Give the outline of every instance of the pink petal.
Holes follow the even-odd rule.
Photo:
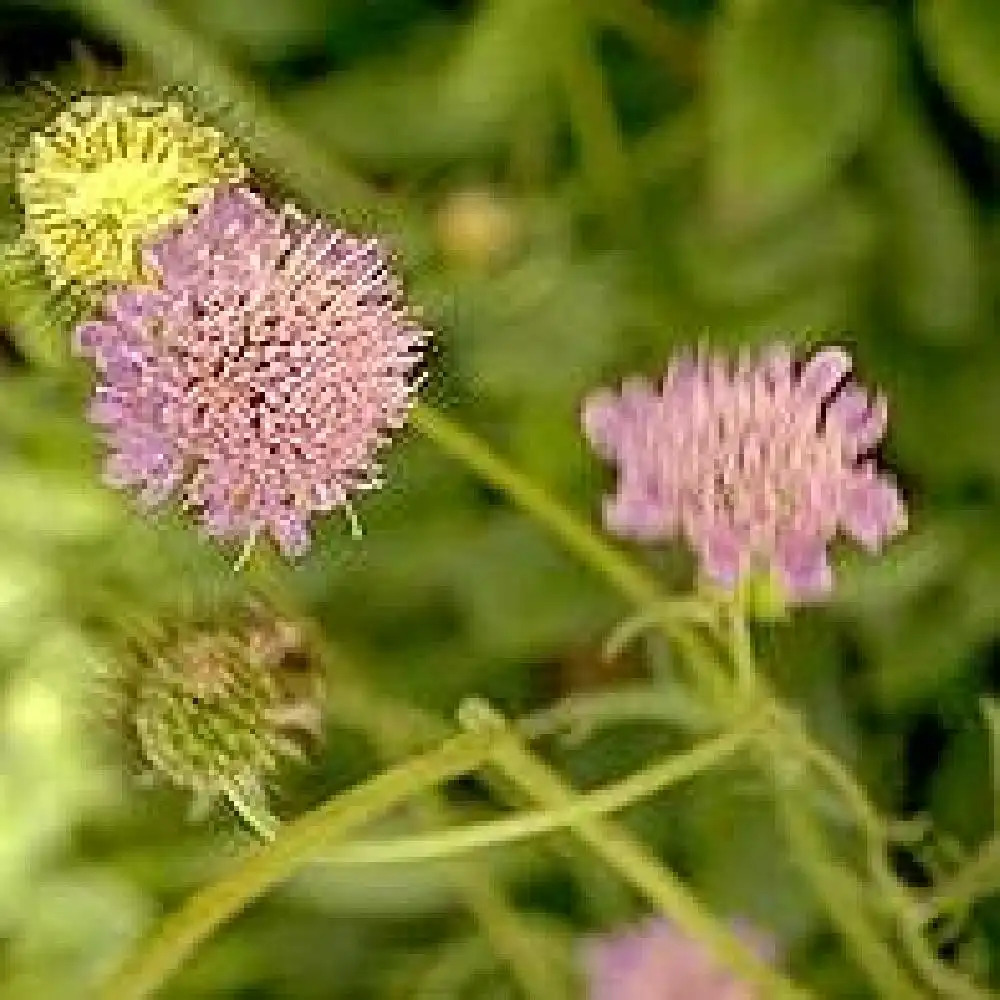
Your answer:
[[[617,494],[606,499],[604,503],[604,523],[608,530],[622,537],[630,537],[643,541],[653,541],[669,537],[674,530],[670,511],[662,501],[633,489],[620,489]]]
[[[704,573],[714,582],[723,587],[730,588],[735,587],[743,570],[746,557],[743,546],[737,534],[727,527],[719,527],[711,530],[698,540],[697,545]]]
[[[832,572],[828,562],[825,539],[812,534],[792,534],[779,539],[775,556],[776,567],[783,585],[792,597],[802,600],[825,596],[832,590],[833,584]]]
[[[878,551],[886,540],[905,530],[906,522],[906,512],[900,492],[894,482],[886,476],[876,475],[869,466],[856,475],[845,491],[842,521],[845,531],[862,545],[870,551]]]
[[[840,432],[851,455],[855,457],[868,451],[880,441],[885,433],[888,411],[886,398],[880,394],[872,401],[864,390],[856,386],[848,385],[832,399],[827,414],[827,421]]]
[[[819,402],[826,398],[837,385],[851,371],[852,363],[849,353],[839,348],[825,348],[812,356],[805,364],[798,380],[798,392],[803,398]]]

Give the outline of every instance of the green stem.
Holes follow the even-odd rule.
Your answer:
[[[778,807],[789,841],[794,848],[793,857],[811,882],[818,897],[831,915],[846,944],[880,996],[897,1000],[919,1000],[923,995],[899,967],[890,949],[883,943],[878,928],[869,920],[863,887],[848,869],[830,857],[813,822],[800,802],[786,793],[778,795]]]
[[[526,997],[555,1000],[566,995],[568,976],[553,949],[540,948],[510,904],[504,891],[492,879],[466,860],[454,858],[456,851],[437,854],[454,860],[448,871],[454,885],[496,952],[508,965]],[[400,706],[370,690],[356,677],[356,672],[343,655],[338,655],[327,674],[332,678],[330,696],[341,716],[362,729],[375,746],[384,765],[413,753],[429,738],[436,741],[442,738],[444,729],[435,719],[407,706]],[[418,797],[413,811],[432,829],[446,826],[449,809],[440,792],[434,791]],[[431,834],[423,838],[432,843],[441,835]],[[342,860],[339,851],[333,858],[323,860]]]
[[[994,834],[980,846],[976,853],[950,880],[940,887],[928,904],[924,919],[929,920],[939,916],[965,915],[977,897],[996,893],[1000,887],[1000,834]]]
[[[857,782],[836,756],[809,738],[798,718],[781,707],[756,666],[749,631],[743,615],[737,612],[731,616],[732,649],[738,673],[770,707],[779,730],[770,741],[771,752],[778,758],[787,757],[790,746],[792,757],[811,764],[832,785],[853,815],[866,846],[868,868],[884,908],[892,915],[896,928],[915,968],[941,996],[962,1000],[987,1000],[989,994],[943,964],[922,932],[920,904],[892,872],[888,860],[887,825]],[[891,983],[903,974],[894,966],[894,973],[886,971],[886,955],[857,931],[862,911],[850,902],[838,907],[831,886],[847,884],[830,862],[816,859],[823,848],[818,832],[806,816],[788,815],[786,825],[791,840],[807,853],[803,865],[827,903],[843,937],[874,982]]]
[[[480,439],[455,423],[443,414],[420,403],[413,410],[411,418],[413,425],[442,450],[459,461],[489,484],[502,491],[519,507],[547,528],[584,562],[596,570],[627,598],[642,608],[660,606],[664,609],[659,618],[666,616],[673,620],[688,613],[689,606],[685,601],[676,607],[666,601],[656,580],[598,535],[589,524],[569,511],[529,478],[495,453]]]
[[[488,752],[488,739],[482,734],[463,733],[448,740],[435,751],[413,759],[340,794],[313,811],[286,825],[272,843],[259,849],[227,875],[194,895],[160,925],[154,937],[142,947],[104,988],[101,1000],[138,1000],[152,995],[202,941],[259,895],[294,872],[299,866],[323,853],[331,845],[417,793],[476,769]]]
[[[341,865],[409,863],[443,859],[466,853],[505,845],[574,827],[582,819],[606,816],[622,811],[651,796],[720,765],[731,759],[750,742],[754,731],[747,729],[725,734],[697,745],[685,754],[655,763],[611,786],[579,796],[568,807],[520,813],[516,816],[437,831],[431,834],[370,841],[356,841],[323,858],[324,862]]]
[[[680,880],[616,823],[591,816],[577,815],[570,826],[573,832],[655,907],[693,937],[705,944],[720,962],[763,990],[774,1000],[805,1000],[812,995],[774,970],[716,921],[689,892]],[[571,811],[577,803],[577,794],[568,788],[556,772],[527,750],[501,717],[482,702],[468,703],[463,713],[464,720],[474,732],[492,732],[490,760],[527,797],[553,810]]]

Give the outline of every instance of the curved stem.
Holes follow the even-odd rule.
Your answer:
[[[344,837],[421,790],[432,788],[477,768],[487,754],[489,739],[482,734],[463,733],[443,743],[437,750],[383,772],[362,785],[352,788],[282,828],[280,835],[270,844],[261,848],[227,875],[197,893],[163,922],[151,940],[114,976],[101,993],[102,1000],[138,1000],[151,995],[202,941],[255,898],[293,873],[298,867],[329,848],[330,843]]]
[[[656,579],[641,568],[597,533],[586,521],[576,516],[528,477],[498,455],[476,436],[450,420],[445,414],[419,403],[410,415],[413,425],[445,452],[461,462],[486,482],[505,493],[511,501],[547,528],[584,562],[600,573],[627,599],[650,613],[652,619],[673,625],[685,621],[697,622],[709,619],[705,606],[685,597],[673,602],[666,598]]]
[[[321,859],[325,863],[341,865],[410,863],[450,858],[469,852],[498,847],[573,827],[581,819],[606,816],[623,810],[648,797],[722,764],[737,754],[749,741],[754,732],[749,728],[728,733],[697,745],[691,751],[651,765],[611,786],[579,796],[573,804],[565,808],[524,812],[515,816],[438,831],[429,834],[368,841],[356,841]]]
[[[935,893],[926,909],[925,921],[944,916],[962,915],[967,912],[977,896],[995,894],[1000,886],[1000,834],[995,833],[981,845],[968,862],[947,882]]]
[[[900,1000],[919,1000],[923,995],[901,969],[866,913],[867,908],[862,886],[852,873],[829,856],[814,822],[789,793],[778,794],[779,815],[782,819],[790,842],[795,847],[794,858],[811,882],[817,894],[832,917],[847,946],[878,992],[878,996]]]
[[[797,759],[810,764],[830,783],[853,814],[867,849],[868,869],[885,907],[889,910],[914,967],[940,995],[958,1000],[987,1000],[990,994],[940,962],[922,931],[920,906],[893,874],[888,861],[886,824],[863,790],[838,758],[808,736],[799,720],[780,705],[756,667],[748,628],[742,614],[734,613],[730,622],[733,654],[737,661],[737,674],[751,684],[769,704],[780,729],[772,742],[772,754],[785,755],[790,744]],[[821,858],[824,848],[814,822],[795,807],[782,806],[782,798],[788,796],[779,789],[779,804],[784,810],[789,837],[799,846],[804,868],[826,900],[844,938],[874,982],[888,983],[899,991],[886,996],[917,996],[911,984],[906,994],[899,969],[889,971],[887,955],[868,936],[858,933],[858,925],[864,919],[858,906],[837,904],[834,888],[847,886],[845,874],[838,872],[833,862]]]
[[[626,831],[613,821],[577,814],[572,821],[571,830],[662,914],[668,917],[687,933],[706,945],[724,966],[734,970],[749,982],[761,988],[766,996],[775,1000],[809,1000],[811,993],[793,983],[763,961],[712,917],[674,874]],[[489,707],[477,702],[465,714],[473,730],[496,734],[491,744],[490,759],[512,784],[528,797],[552,809],[572,811],[577,802],[577,796],[554,770],[525,749],[516,735]]]

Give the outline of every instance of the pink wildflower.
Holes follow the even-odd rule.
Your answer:
[[[716,355],[674,358],[659,386],[638,378],[624,383],[619,394],[599,390],[585,402],[583,428],[597,451],[619,467],[618,492],[605,503],[605,521],[609,531],[647,541],[683,535],[693,547],[708,578],[730,588],[748,571],[775,568],[789,597],[803,599],[825,594],[833,587],[826,546],[840,530],[873,552],[906,527],[906,513],[894,480],[879,472],[870,454],[884,434],[888,407],[880,394],[874,398],[848,378],[852,362],[845,351],[827,347],[799,365],[785,346],[773,345],[756,358],[743,356],[735,367]]]
[[[219,190],[180,227],[145,249],[145,265],[160,278],[159,287],[131,289],[109,297],[104,318],[81,326],[76,334],[79,350],[94,357],[101,373],[90,418],[105,429],[110,449],[105,473],[112,485],[138,485],[147,504],[160,505],[178,488],[212,536],[251,539],[268,530],[284,554],[297,555],[308,549],[310,514],[349,507],[352,495],[377,484],[376,452],[403,423],[413,398],[415,371],[427,334],[406,317],[400,305],[400,290],[372,239],[357,238],[286,208],[274,211],[254,192],[239,188]]]
[[[584,954],[584,963],[589,985],[588,997],[592,1000],[762,1000],[758,992],[717,964],[704,946],[680,932],[665,919],[651,919],[616,936],[588,941]],[[740,937],[764,959],[774,960],[773,942],[742,926],[738,931]]]

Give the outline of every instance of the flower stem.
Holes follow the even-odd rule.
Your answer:
[[[456,858],[457,851],[439,852],[436,857],[453,859],[446,872],[495,951],[507,963],[524,996],[547,1000],[559,1000],[567,995],[568,972],[559,961],[561,954],[546,941],[541,948],[509,901],[503,887],[495,884],[489,873],[461,858]],[[342,717],[365,732],[385,764],[417,751],[431,732],[435,741],[443,736],[444,727],[434,718],[408,706],[399,706],[369,689],[343,655],[338,654],[328,673],[331,679],[330,699]],[[429,790],[414,803],[414,814],[433,829],[445,827],[449,817],[448,805],[439,791]],[[433,844],[442,838],[436,831],[420,838]],[[327,860],[342,860],[339,853]]]
[[[687,753],[656,762],[615,784],[577,797],[568,807],[524,812],[512,817],[436,831],[429,834],[380,840],[355,841],[340,848],[321,860],[338,865],[410,863],[444,859],[469,852],[498,847],[574,827],[580,819],[607,816],[625,809],[650,796],[723,764],[737,754],[751,739],[751,730],[738,730],[698,744]]]
[[[829,856],[814,823],[800,803],[787,793],[779,796],[778,807],[790,842],[794,849],[793,857],[810,880],[817,894],[832,917],[847,946],[877,991],[877,995],[895,1000],[920,1000],[924,995],[900,968],[876,927],[871,924],[862,885],[852,873]]]
[[[738,676],[744,679],[770,706],[778,730],[770,740],[770,752],[780,759],[791,749],[793,757],[812,766],[832,785],[853,816],[866,846],[869,872],[884,908],[889,911],[914,966],[939,995],[960,1000],[986,1000],[990,996],[964,976],[948,968],[938,959],[922,931],[919,903],[892,872],[888,860],[887,825],[846,767],[831,753],[810,738],[798,718],[780,706],[756,666],[749,631],[744,617],[738,612],[731,616],[732,649]],[[786,789],[777,788],[779,810],[783,812],[790,841],[797,847],[796,857],[822,897],[847,944],[874,983],[898,990],[884,995],[902,998],[919,995],[873,932],[858,931],[865,921],[861,904],[846,897],[859,892],[856,881],[837,869],[835,862],[823,856],[825,848],[815,822],[802,811],[799,805],[788,806]]]
[[[514,503],[547,528],[583,561],[603,575],[628,599],[643,608],[664,607],[659,619],[669,614],[673,606],[666,602],[657,581],[608,543],[587,523],[573,514],[525,475],[490,449],[483,441],[451,420],[442,413],[419,403],[413,410],[411,419],[414,426],[446,453],[458,460],[488,483],[505,493]]]
[[[976,852],[934,895],[929,901],[924,917],[926,921],[945,916],[964,916],[977,897],[993,895],[1000,889],[1000,833],[995,833],[981,845]]]
[[[329,846],[424,789],[430,789],[477,768],[487,754],[489,739],[484,734],[464,733],[446,740],[438,749],[383,772],[362,785],[347,790],[316,809],[283,827],[274,841],[256,851],[230,873],[193,896],[161,924],[156,933],[119,971],[103,989],[102,1000],[138,1000],[152,995],[193,950],[215,930],[261,894],[293,873],[299,866],[323,853]]]
[[[578,813],[571,822],[572,831],[635,889],[663,914],[673,920],[686,932],[707,945],[719,961],[762,989],[774,1000],[805,1000],[812,995],[788,980],[758,958],[741,942],[718,923],[688,891],[681,881],[615,822]],[[553,810],[572,811],[578,795],[567,786],[556,772],[525,748],[518,737],[489,706],[477,701],[467,704],[462,714],[471,731],[494,733],[489,758],[508,780],[529,798]]]

